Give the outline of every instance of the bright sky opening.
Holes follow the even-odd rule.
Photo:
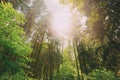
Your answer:
[[[59,37],[57,38],[63,37],[67,37],[71,32],[71,30],[73,26],[73,22],[72,17],[73,19],[72,15],[72,11],[70,10],[70,6],[66,5],[63,5],[58,2],[58,0],[45,0],[45,4],[49,12],[50,12],[51,16],[49,20],[49,26],[50,30],[54,36]],[[80,22],[83,26],[85,24],[86,20],[86,18],[84,17],[80,19],[82,20]]]
[[[50,1],[46,0],[45,1],[45,3],[48,9],[51,14],[51,17],[49,23],[50,21],[50,28],[53,34],[54,35],[59,37],[64,36],[68,34],[69,34],[70,30],[72,24],[70,23],[72,23],[71,16],[70,8],[68,6],[64,6],[60,4],[58,4],[60,3],[56,1],[58,0],[48,0]]]

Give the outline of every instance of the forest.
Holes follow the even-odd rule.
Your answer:
[[[120,80],[120,0],[0,0],[0,80]]]

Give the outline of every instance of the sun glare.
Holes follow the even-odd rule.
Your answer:
[[[51,20],[51,27],[53,30],[54,34],[61,36],[66,35],[70,32],[71,23],[71,19],[70,12],[69,10],[63,10],[59,11],[53,14]]]
[[[70,7],[67,5],[63,5],[58,2],[58,0],[45,0],[45,4],[47,8],[51,15],[49,21],[49,28],[52,34],[57,37],[67,37],[71,32],[72,27],[73,29],[73,19],[72,21],[73,15],[71,14],[75,13],[79,13],[78,15],[81,16],[81,15],[77,10],[76,10],[72,12],[70,11]],[[83,25],[83,29],[84,28],[86,21],[87,18],[83,16],[84,17],[80,17],[80,22],[79,23]]]
[[[69,34],[71,25],[71,15],[70,8],[68,6],[64,6],[60,4],[55,0],[50,0],[52,1],[45,0],[46,6],[47,6],[49,11],[50,11],[51,15],[50,22],[49,20],[50,24],[50,28],[53,34],[54,35],[60,37],[60,36],[64,36],[68,34]],[[51,3],[48,3],[49,2]]]

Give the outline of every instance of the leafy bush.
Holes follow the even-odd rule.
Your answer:
[[[0,80],[29,80],[29,76],[28,78],[27,75],[26,76],[24,72],[20,72],[16,74],[11,76],[11,73],[9,72],[7,72],[3,74],[0,78]]]
[[[92,71],[87,77],[87,80],[117,80],[115,78],[115,74],[113,72],[104,70],[96,70]]]

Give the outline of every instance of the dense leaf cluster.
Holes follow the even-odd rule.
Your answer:
[[[23,24],[24,20],[24,18],[23,14],[19,14],[16,10],[15,11],[10,3],[0,3],[0,76],[2,76],[7,75],[6,77],[7,79],[10,78],[10,80],[14,80],[12,78],[14,78],[14,75],[18,76],[18,74],[26,76],[24,74],[25,71],[23,70],[26,68],[28,68],[27,63],[28,62],[30,61],[30,58],[28,57],[31,51],[31,48],[29,44],[27,43],[25,43],[25,35],[23,29],[18,25]],[[7,74],[8,72],[8,75]],[[13,77],[12,76],[13,74]]]

